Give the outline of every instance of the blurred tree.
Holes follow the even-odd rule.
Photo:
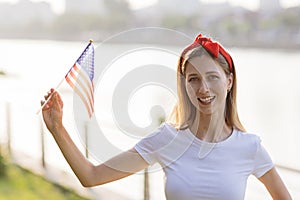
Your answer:
[[[28,38],[36,39],[37,38],[46,38],[51,37],[51,35],[49,29],[49,25],[44,23],[43,21],[38,18],[35,18],[35,19],[27,23],[28,24],[24,26],[23,34]]]
[[[105,17],[105,19],[106,19],[104,24],[107,29],[114,30],[124,30],[124,28],[126,28],[130,27],[131,24],[132,26],[133,18],[132,13],[130,9],[129,4],[127,1],[121,0],[104,0],[104,5],[106,6],[107,12],[108,13]]]
[[[161,24],[163,27],[167,27],[172,29],[176,29],[186,27],[189,21],[188,17],[179,15],[178,14],[174,15],[176,14],[172,15],[169,15],[163,16],[161,20]]]
[[[277,18],[281,27],[282,27],[293,32],[297,32],[300,31],[300,13],[298,11],[294,10],[288,10],[290,11],[286,11],[279,14]]]
[[[76,39],[81,38],[81,35],[87,32],[91,32],[98,31],[101,27],[101,23],[102,25],[104,20],[100,15],[92,14],[86,14],[70,13],[66,13],[62,15],[61,15],[53,22],[52,26],[51,31],[54,36],[58,38],[61,37],[61,38]]]
[[[222,21],[221,27],[223,27],[224,31],[226,31],[233,37],[237,37],[241,35],[246,34],[251,30],[251,26],[249,22],[248,21],[237,18],[234,16],[232,16],[228,18],[223,22]]]
[[[4,177],[6,174],[6,165],[5,160],[1,153],[1,150],[0,152],[0,177]]]
[[[262,30],[266,31],[267,30],[273,30],[279,27],[280,27],[280,23],[277,18],[272,18],[274,17],[270,18],[269,17],[267,18],[261,18],[261,20],[259,22],[259,29]]]

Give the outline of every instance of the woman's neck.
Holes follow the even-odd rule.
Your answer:
[[[195,136],[204,141],[211,142],[218,142],[222,141],[226,139],[231,135],[232,131],[232,127],[230,127],[226,124],[224,115],[216,114],[208,115],[204,115],[200,113],[197,113],[194,121],[192,125],[191,126],[191,130],[194,134]]]

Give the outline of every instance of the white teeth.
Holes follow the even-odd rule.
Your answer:
[[[199,100],[205,103],[207,103],[211,102],[214,98],[214,96],[210,96],[212,97],[200,98],[199,99]]]

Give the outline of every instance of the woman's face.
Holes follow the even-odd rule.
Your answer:
[[[203,114],[210,115],[216,112],[220,113],[224,113],[225,103],[226,103],[227,91],[231,88],[233,80],[233,75],[227,76],[222,68],[217,61],[213,60],[209,55],[201,55],[190,59],[186,64],[185,69],[185,77],[186,89],[189,97],[194,106]]]

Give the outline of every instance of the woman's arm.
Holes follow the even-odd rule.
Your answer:
[[[96,166],[87,160],[75,145],[62,123],[63,103],[61,98],[59,94],[52,89],[51,89],[45,97],[45,99],[51,98],[44,107],[43,110],[43,116],[46,126],[53,136],[65,158],[83,186],[89,187],[106,183],[120,179],[130,175],[139,171],[147,167],[148,163],[137,153],[135,149],[132,149],[119,155],[118,155],[104,163]],[[42,101],[41,104],[45,104]]]
[[[259,179],[265,186],[274,200],[290,200],[292,199],[285,185],[281,179],[274,166],[273,168],[266,173],[261,177]]]

